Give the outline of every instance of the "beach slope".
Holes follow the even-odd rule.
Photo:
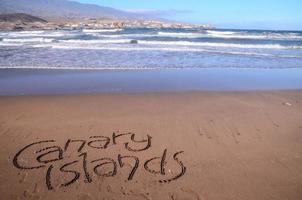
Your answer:
[[[81,200],[100,199],[157,199],[240,200],[285,200],[302,200],[302,91],[276,91],[274,92],[202,92],[139,94],[102,94],[88,95],[1,97],[0,102],[0,191],[2,199],[77,199]]]

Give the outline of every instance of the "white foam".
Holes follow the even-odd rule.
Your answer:
[[[190,32],[186,33],[172,32],[158,32],[159,37],[160,36],[169,37],[184,38],[198,38],[203,36],[203,34],[199,33],[194,33],[192,32],[188,33]]]
[[[36,34],[40,34],[46,32],[42,30],[40,31],[25,31],[15,32],[13,33],[24,34],[30,34],[28,33],[32,34],[32,33]]]
[[[271,32],[263,33],[249,33],[241,31],[236,32],[230,31],[218,31],[208,30],[204,33],[189,32],[185,33],[173,32],[158,32],[158,36],[163,37],[185,38],[206,38],[210,37],[215,38],[236,39],[259,39],[261,40],[266,39],[271,40],[269,39],[276,40],[298,40],[302,39],[302,35],[295,33],[275,33]]]
[[[8,35],[6,36],[13,37],[31,37],[43,34],[46,31],[21,31],[19,32],[11,32],[5,33]]]
[[[49,66],[10,66],[0,66],[0,69],[47,69],[66,70],[149,70],[162,69],[162,67],[139,67],[141,66],[134,67],[136,66],[130,67],[91,67],[84,66],[82,67],[67,67]],[[165,67],[165,69],[178,69],[180,68],[174,67]]]
[[[274,33],[272,32],[248,34],[245,32],[239,32],[221,31],[212,31],[208,30],[206,34],[210,37],[218,38],[235,39],[268,39],[287,40],[298,39],[302,39],[302,36],[298,34],[294,33]]]
[[[0,46],[22,46],[22,44],[12,43],[4,43],[0,42]]]
[[[85,33],[96,33],[111,32],[119,32],[124,30],[122,29],[83,29],[82,31]]]
[[[258,49],[278,49],[297,48],[302,48],[302,46],[298,46],[288,47],[277,44],[245,44],[225,43],[216,43],[204,42],[200,42],[180,41],[140,41],[139,39],[138,44],[160,45],[187,46],[195,46],[212,47],[216,47],[235,48],[239,48]]]
[[[73,40],[59,40],[59,42],[64,43],[70,43],[87,44],[118,44],[122,43],[123,44],[129,43],[132,41],[129,39],[123,39],[107,40],[100,40],[102,39],[96,40],[75,40],[71,39]]]
[[[206,32],[209,34],[224,35],[232,35],[238,32],[226,31],[219,31],[207,30]]]
[[[241,56],[239,55],[246,56],[266,57],[277,58],[293,58],[302,59],[302,56],[288,55],[280,55],[265,53],[243,52],[238,51],[218,50],[214,50],[195,48],[181,48],[165,47],[161,48],[157,47],[114,47],[106,46],[108,47],[100,46],[86,46],[88,45],[81,46],[79,45],[67,46],[56,44],[47,45],[46,43],[45,45],[39,44],[41,45],[36,45],[33,47],[48,48],[58,49],[71,50],[98,50],[119,51],[131,52],[136,51],[147,51],[168,52],[195,52],[206,53],[223,54],[234,55]]]
[[[69,33],[55,32],[51,33],[38,34],[37,36],[46,37],[60,37],[70,35]]]
[[[240,55],[255,56],[268,57],[289,58],[297,58],[302,59],[302,56],[290,55],[281,55],[265,53],[245,52],[240,51],[220,50],[206,49],[190,47],[191,48],[185,47],[154,47],[134,46],[94,46],[75,44],[68,46],[57,43],[53,44],[35,45],[35,47],[39,47],[70,50],[76,49],[97,50],[123,51],[153,51],[174,52],[199,52],[212,53],[223,54]]]
[[[93,33],[89,33],[87,34],[99,37],[118,38],[127,38],[148,37],[164,37],[177,38],[181,38],[185,39],[186,38],[190,39],[199,38],[214,38],[233,39],[254,39],[265,40],[263,39],[270,40],[302,40],[302,35],[291,33],[287,34],[271,33],[253,34],[241,33],[231,34],[230,32],[226,34],[214,33],[178,33],[168,32],[170,33],[164,32],[159,32],[155,34],[148,33],[134,34],[111,34]]]
[[[16,38],[33,37],[60,37],[70,35],[72,34],[70,32],[62,31],[45,31],[33,32],[29,32],[29,31],[25,33],[18,32],[6,33],[6,35],[5,36],[9,38]]]
[[[156,37],[159,35],[151,34],[143,34],[145,33],[137,34],[117,34],[111,35],[107,34],[95,33],[89,33],[89,35],[92,35],[97,37],[112,38],[130,38],[145,37]]]
[[[5,38],[4,37],[3,42],[12,43],[27,43],[38,42],[49,43],[54,41],[54,39],[46,38],[21,38],[23,39],[19,38]]]
[[[156,41],[138,40],[138,45],[157,46],[165,47],[166,46],[173,46],[178,47],[176,46],[193,47],[195,46],[198,47],[225,48],[230,48],[251,49],[302,49],[302,46],[298,45],[294,46],[285,46],[278,44],[246,44],[226,43],[204,42],[177,41]],[[89,44],[93,45],[104,44],[130,44],[132,39],[106,39],[84,40],[73,39],[69,40],[55,40],[51,38],[42,38],[5,38],[0,42],[2,46],[9,45],[13,43],[17,44],[30,43],[51,43],[55,41],[61,43],[65,44],[65,46],[70,46],[70,44],[78,44],[85,45]]]
[[[122,35],[106,35],[98,33],[90,33],[88,34],[96,37],[112,38],[122,38],[126,36]]]

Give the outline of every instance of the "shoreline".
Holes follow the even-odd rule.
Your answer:
[[[214,200],[239,199],[252,200],[257,199],[300,200],[302,195],[301,191],[302,181],[302,152],[301,147],[302,91],[263,91],[261,92],[193,92],[134,94],[107,94],[0,97],[0,138],[2,149],[0,153],[0,191],[4,199],[17,199],[21,198],[38,199],[83,199],[90,200],[107,198],[124,199],[203,199]]]
[[[54,69],[0,69],[0,96],[29,95],[76,94],[99,93],[146,93],[161,92],[212,91],[261,91],[284,90],[302,90],[302,69],[263,69],[219,68],[195,68],[193,69],[163,69],[141,70],[124,70],[120,69],[114,70],[76,70]]]
[[[227,91],[216,91],[206,90],[200,91],[196,90],[180,91],[160,91],[138,92],[108,92],[76,93],[68,93],[46,94],[30,94],[8,95],[0,95],[0,99],[18,99],[22,100],[23,97],[24,99],[31,98],[57,98],[88,97],[92,97],[92,98],[96,97],[107,96],[115,97],[122,96],[120,97],[127,96],[163,96],[184,95],[182,96],[189,95],[216,95],[231,95],[229,96],[236,95],[245,95],[252,94],[250,95],[265,94],[271,94],[294,93],[301,93],[302,89],[286,89],[280,90],[249,90]]]

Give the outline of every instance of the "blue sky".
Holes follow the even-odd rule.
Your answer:
[[[205,23],[212,24],[220,28],[238,28],[261,29],[274,29],[297,30],[302,30],[302,0],[76,0],[80,2],[96,4],[134,12],[153,14],[165,18],[173,20],[195,23]]]

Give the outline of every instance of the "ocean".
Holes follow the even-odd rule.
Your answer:
[[[259,90],[302,90],[302,32],[292,31],[223,30],[183,29],[145,29],[127,29],[73,30],[0,32],[0,96],[15,95],[73,94],[84,93],[110,93],[196,91],[236,91]]]
[[[109,29],[91,30],[87,29],[79,30],[31,31],[9,32],[0,32],[0,68],[36,68],[59,69],[107,69],[112,70],[119,69],[172,69],[195,68],[257,68],[264,69],[302,68],[302,32],[296,31],[229,30],[216,29],[214,30],[192,29],[158,29],[142,28],[140,29],[129,28],[125,29]]]

